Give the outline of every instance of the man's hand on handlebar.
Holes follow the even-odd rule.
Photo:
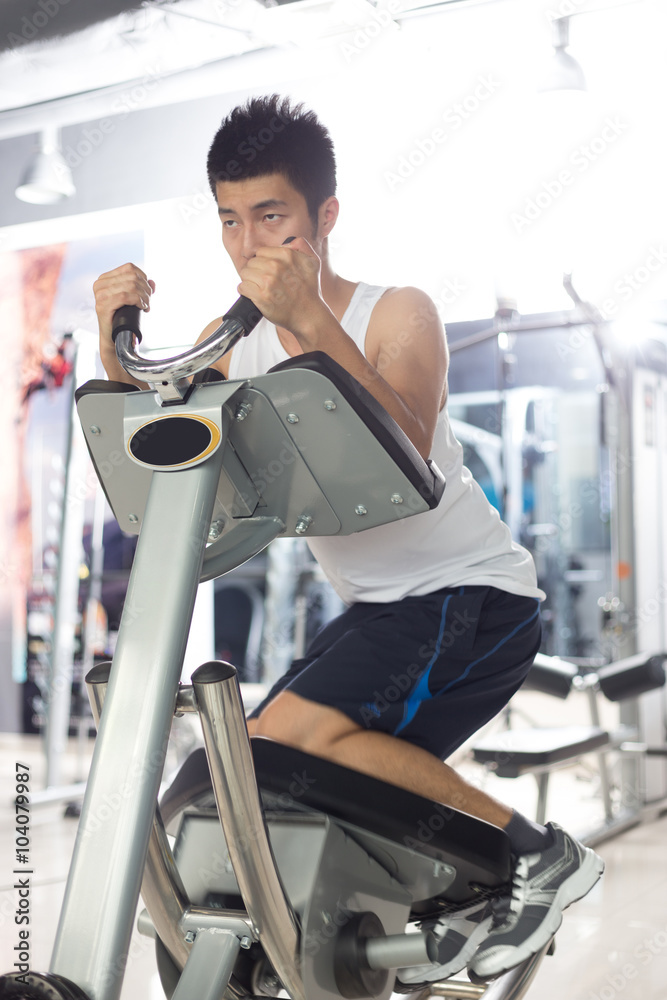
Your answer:
[[[239,293],[251,299],[267,319],[275,325],[291,332],[299,339],[306,336],[321,323],[323,314],[332,315],[322,296],[320,286],[321,260],[305,238],[297,237],[287,246],[267,246],[258,248],[240,272],[241,283],[237,286]]]
[[[95,307],[98,319],[100,338],[100,355],[108,377],[113,380],[127,382],[145,387],[145,383],[140,382],[128,375],[118,363],[114,344],[112,338],[112,321],[114,313],[123,306],[132,305],[148,312],[150,308],[150,297],[155,288],[155,283],[138,267],[130,262],[101,275],[94,283]]]

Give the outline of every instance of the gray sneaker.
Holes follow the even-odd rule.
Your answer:
[[[431,930],[438,942],[437,965],[416,966],[398,970],[397,977],[400,985],[410,986],[413,990],[431,983],[442,981],[464,969],[491,928],[494,919],[489,900],[485,899],[444,915],[435,920],[422,924],[422,930]]]
[[[592,850],[583,846],[554,823],[547,823],[554,839],[552,845],[542,852],[519,856],[514,872],[511,899],[502,901],[497,908],[495,924],[476,952],[469,966],[469,971],[474,979],[482,982],[497,977],[531,957],[547,945],[561,924],[563,909],[587,894],[602,876],[604,865],[602,859]]]

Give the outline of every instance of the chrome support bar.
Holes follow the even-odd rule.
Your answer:
[[[112,664],[111,660],[98,663],[85,675],[85,682],[93,716],[96,727],[99,728],[101,714],[109,680]]]
[[[365,957],[370,968],[375,970],[382,969],[386,970],[437,963],[437,940],[433,932],[423,933],[399,934],[367,939],[365,946]]]
[[[211,661],[198,668],[191,677],[200,713],[209,766],[219,815],[234,872],[252,924],[254,934],[260,937],[268,959],[292,1000],[305,1000],[299,960],[299,933],[297,919],[284,891],[275,863],[264,821],[235,667],[219,661]]]
[[[478,985],[465,981],[448,980],[444,982],[431,984],[427,987],[426,996],[431,997],[442,997],[451,998],[451,1000],[476,1000],[485,996],[486,990],[486,985]]]
[[[198,709],[192,685],[181,685],[179,688],[176,701],[175,715],[180,715],[188,713],[198,713]]]

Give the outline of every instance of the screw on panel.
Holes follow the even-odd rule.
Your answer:
[[[360,504],[355,507],[355,513],[360,516],[366,515],[368,512],[367,508],[364,505]]]
[[[211,523],[208,535],[208,539],[212,541],[216,540],[221,534],[223,530],[224,526],[224,520],[218,519]]]
[[[313,518],[307,515],[301,515],[297,520],[295,528],[295,532],[298,534],[302,534],[306,533],[310,525],[312,524]]]
[[[252,942],[251,938],[246,935],[240,938],[240,947],[246,950],[251,948]]]
[[[287,422],[291,424],[295,424],[299,422],[299,418],[297,414],[293,413],[288,413],[286,418]]]
[[[101,431],[100,427],[96,425],[91,425],[90,430],[91,434],[96,436],[101,434]]]
[[[391,495],[390,499],[392,503],[397,504],[401,504],[404,502],[403,498],[400,494],[396,493],[395,493]]]
[[[324,408],[328,411],[332,411],[336,410],[336,403],[332,400],[327,399],[329,400],[325,400],[324,404]]]
[[[236,409],[235,414],[235,418],[237,421],[241,421],[245,419],[250,413],[252,409],[252,404],[246,401],[242,401]]]
[[[128,515],[128,519],[131,523],[135,524],[138,523],[139,519],[137,515],[132,513]]]
[[[194,942],[196,936],[195,932],[191,931],[188,931],[185,936],[185,942],[190,944]]]

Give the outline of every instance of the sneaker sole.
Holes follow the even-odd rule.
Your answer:
[[[480,983],[496,978],[530,958],[548,944],[562,923],[563,910],[586,895],[599,880],[604,870],[604,861],[589,848],[585,848],[585,855],[580,866],[559,888],[549,911],[539,927],[518,947],[507,946],[509,952],[501,967],[492,965],[499,959],[495,956],[490,969],[484,962],[483,957],[478,964],[473,960],[470,966],[470,971]]]
[[[433,983],[446,979],[464,969],[480,945],[484,941],[493,922],[493,918],[489,916],[478,925],[468,938],[460,952],[450,962],[440,966],[434,966],[431,977],[417,983],[409,983],[400,976],[401,971],[410,971],[408,970],[398,970],[397,979],[403,985],[408,986],[416,991],[433,985]]]

